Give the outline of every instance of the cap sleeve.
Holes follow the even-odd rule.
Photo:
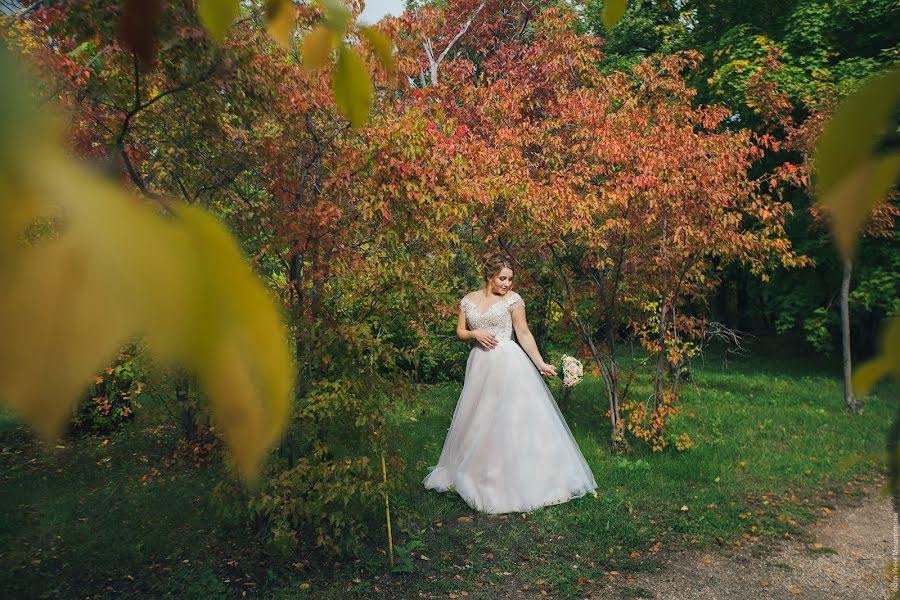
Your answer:
[[[468,296],[465,296],[460,300],[459,305],[460,309],[467,313],[468,309],[471,304],[471,302],[468,298]]]
[[[521,297],[517,292],[511,292],[507,302],[509,309],[511,310],[518,307],[524,307],[524,301]]]

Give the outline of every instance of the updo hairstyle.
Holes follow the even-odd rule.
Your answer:
[[[508,268],[512,271],[512,260],[506,255],[499,252],[490,252],[483,255],[482,260],[482,274],[485,281],[489,280],[500,272],[504,268]]]

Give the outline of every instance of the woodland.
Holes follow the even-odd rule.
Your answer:
[[[896,239],[900,90],[900,9],[894,0],[620,1],[408,0],[404,14],[364,25],[361,1],[219,0],[0,0],[0,275],[6,283],[0,291],[0,588],[13,597],[515,597],[516,589],[578,599],[601,592],[610,574],[639,570],[660,547],[719,545],[789,535],[852,483],[888,474],[887,491],[900,509],[900,242]],[[510,255],[532,332],[549,363],[573,354],[585,364],[585,381],[573,389],[548,381],[600,485],[599,494],[532,514],[490,518],[475,513],[458,497],[425,491],[419,483],[435,462],[460,389],[469,348],[454,336],[459,299],[480,285],[479,258],[494,249]]]

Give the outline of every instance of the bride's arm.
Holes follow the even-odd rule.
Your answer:
[[[513,307],[511,314],[516,337],[520,345],[541,373],[545,375],[557,376],[555,366],[545,363],[537,347],[533,336],[528,327],[526,318],[524,305],[520,303]]]
[[[467,329],[467,324],[464,310],[460,307],[456,331],[457,337],[464,342],[473,339],[473,331]]]

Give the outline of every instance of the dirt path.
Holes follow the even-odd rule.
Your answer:
[[[601,594],[594,594],[593,598],[652,598],[660,600],[704,600],[808,598],[854,600],[880,600],[889,598],[891,586],[886,570],[896,547],[893,512],[888,498],[879,498],[877,485],[868,484],[863,497],[841,499],[832,512],[819,521],[806,527],[804,535],[787,540],[778,540],[766,547],[757,544],[726,550],[690,550],[657,555],[661,568],[652,574],[640,573],[617,582]]]

